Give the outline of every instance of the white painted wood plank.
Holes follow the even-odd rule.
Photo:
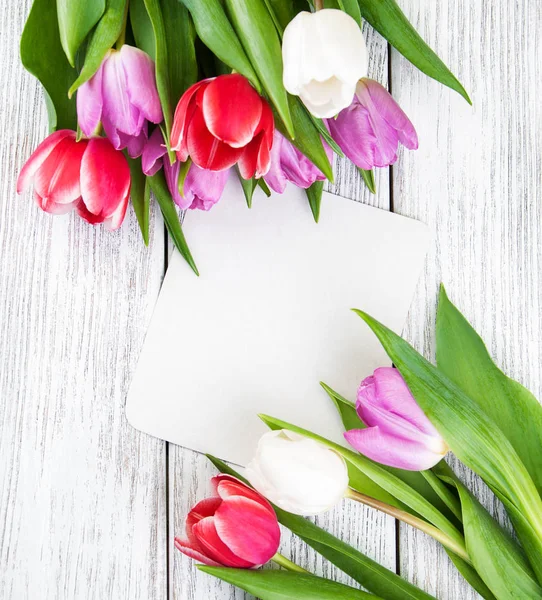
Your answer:
[[[74,215],[55,218],[40,212],[29,193],[17,198],[14,185],[20,167],[46,133],[45,113],[41,91],[33,78],[22,70],[18,55],[19,38],[31,2],[6,3],[0,28],[0,163],[1,167],[0,268],[0,431],[0,597],[13,600],[166,599],[166,533],[165,444],[133,430],[124,419],[124,399],[163,275],[163,222],[153,219],[150,250],[143,246],[132,209],[121,231],[113,233],[85,224]]]
[[[251,597],[196,570],[193,561],[180,554],[173,546],[174,535],[183,535],[185,515],[197,501],[210,493],[209,479],[217,473],[204,456],[170,444],[170,518],[171,526],[169,538],[170,559],[170,598],[177,600],[239,600]],[[394,571],[396,562],[395,547],[395,521],[385,515],[353,503],[346,503],[328,514],[316,518],[318,524],[364,552]],[[344,160],[337,160],[335,166],[336,184],[326,187],[329,191],[386,209],[389,209],[389,174],[387,169],[380,170],[377,175],[378,194],[374,196],[368,193],[357,170]],[[351,580],[284,530],[281,551],[287,556],[312,572],[352,584]],[[370,70],[373,76],[386,85],[387,81],[387,45],[369,28],[365,28],[371,56]],[[316,402],[328,402],[326,395],[322,394],[320,398],[315,398]],[[327,216],[322,212],[321,220]]]
[[[542,353],[541,294],[540,284],[542,207],[540,157],[542,153],[541,66],[540,32],[542,28],[542,8],[539,2],[495,2],[450,0],[436,3],[431,0],[401,0],[400,5],[427,41],[460,78],[473,98],[474,108],[469,107],[460,96],[424,76],[394,51],[391,60],[393,93],[417,127],[421,142],[418,153],[403,152],[393,172],[395,211],[427,222],[436,235],[410,316],[406,337],[428,357],[434,357],[434,323],[438,282],[443,281],[451,297],[483,337],[499,365],[541,397],[542,383],[539,360]],[[400,542],[401,573],[439,598],[468,600],[477,597],[454,570],[444,552],[430,539],[402,526]],[[502,511],[475,477],[462,471],[485,505],[501,519]]]

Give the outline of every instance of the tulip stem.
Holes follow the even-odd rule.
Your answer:
[[[116,49],[119,50],[125,43],[126,32],[128,13],[129,4],[128,0],[125,4],[123,19],[122,27],[120,35],[115,44]]]
[[[471,561],[464,545],[449,536],[436,527],[424,520],[414,516],[407,512],[349,488],[348,488],[345,494],[345,498],[351,499],[381,511],[420,530],[432,537],[461,558],[471,565]]]
[[[324,4],[323,0],[314,0],[314,4],[315,12],[324,8]]]
[[[309,573],[305,569],[294,563],[280,553],[276,553],[271,559],[275,563],[285,569],[289,571],[301,573]]]

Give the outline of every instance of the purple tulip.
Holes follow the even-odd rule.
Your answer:
[[[231,169],[220,171],[212,171],[203,169],[192,163],[189,168],[183,187],[183,196],[179,191],[178,181],[181,163],[177,161],[171,166],[169,159],[163,160],[164,156],[167,152],[160,129],[156,128],[142,152],[142,167],[144,174],[153,175],[163,167],[168,188],[175,203],[182,209],[195,209],[208,210],[218,202],[223,192]]]
[[[93,77],[79,88],[77,95],[77,109],[79,126],[86,137],[92,137],[101,122],[107,136],[117,150],[127,148],[131,157],[140,156],[147,140],[147,122],[160,123],[163,117],[159,96],[157,92],[154,63],[150,57],[140,49],[124,44],[120,50],[110,50],[106,55],[100,67]]]
[[[348,443],[361,453],[373,460],[382,464],[403,469],[417,471],[429,469],[438,463],[448,451],[448,446],[418,405],[398,370],[390,367],[383,367],[375,370],[374,374],[364,380],[359,387],[356,406],[358,415],[368,428],[347,431],[344,435]]]
[[[270,169],[264,178],[269,187],[278,193],[283,193],[286,187],[287,182],[291,182],[298,187],[305,189],[309,187],[316,181],[321,181],[326,179],[325,175],[305,156],[281,134],[275,129],[273,144],[271,151],[271,165]],[[332,152],[328,145],[324,141],[324,146],[329,159],[331,160]]]
[[[328,119],[327,122],[332,136],[346,156],[361,169],[369,170],[375,167],[386,167],[396,162],[399,142],[409,149],[418,149],[418,139],[414,127],[406,115],[386,89],[380,84],[372,79],[364,78],[358,82],[354,99],[351,105],[340,112],[336,119]]]

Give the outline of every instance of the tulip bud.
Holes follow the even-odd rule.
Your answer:
[[[289,93],[299,96],[310,112],[317,117],[322,118],[332,117],[351,104],[358,80],[366,76],[368,67],[368,54],[364,38],[360,28],[353,18],[343,11],[334,9],[324,9],[313,13],[302,11],[287,26],[284,32],[282,49],[284,70],[283,75],[284,86]]]
[[[348,487],[349,479],[345,461],[339,454],[316,441],[287,430],[267,432],[260,439],[255,457],[246,468],[246,476],[255,489],[280,508],[292,513],[307,516],[325,512],[337,504],[343,497]]]
[[[402,469],[416,471],[429,469],[438,463],[448,451],[448,446],[418,405],[398,370],[390,367],[383,367],[375,370],[373,376],[368,377],[361,383],[358,393],[356,408],[359,418],[367,425],[367,429],[358,429],[347,431],[344,435],[346,440],[358,451],[373,460],[382,464]]]
[[[262,565],[269,561],[277,552],[280,541],[280,530],[275,512],[269,503],[262,496],[234,477],[222,474],[211,479],[216,495],[201,501],[193,507],[186,519],[186,539],[175,538],[175,545],[182,553],[207,565],[243,568],[250,568]]]

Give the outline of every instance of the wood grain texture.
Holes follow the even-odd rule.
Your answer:
[[[542,154],[541,55],[542,8],[540,2],[529,1],[507,2],[407,0],[401,0],[402,8],[424,37],[459,77],[471,95],[474,105],[472,109],[456,94],[425,77],[394,51],[391,56],[393,93],[419,130],[420,146],[418,153],[403,152],[393,173],[393,194],[395,211],[427,222],[434,233],[434,240],[410,315],[406,332],[407,338],[428,357],[434,358],[434,325],[438,284],[443,280],[451,297],[486,341],[491,353],[506,373],[522,382],[540,399],[542,390],[540,359],[542,352],[541,293],[542,173],[539,161]],[[435,543],[405,527],[400,532],[401,573],[441,599],[469,599],[477,597],[455,572],[444,552]],[[462,469],[461,473],[491,512],[503,520],[503,512],[478,479]]]
[[[164,239],[162,222],[153,220],[150,250],[144,248],[132,209],[121,231],[113,233],[87,225],[74,215],[54,218],[39,211],[29,192],[18,198],[15,192],[16,177],[20,167],[47,132],[43,97],[36,81],[22,69],[18,55],[19,38],[31,2],[7,2],[0,25],[0,162],[2,166],[0,234],[0,482],[0,598],[13,600],[166,599],[166,514],[165,443],[136,432],[124,418],[124,399],[163,275]]]

